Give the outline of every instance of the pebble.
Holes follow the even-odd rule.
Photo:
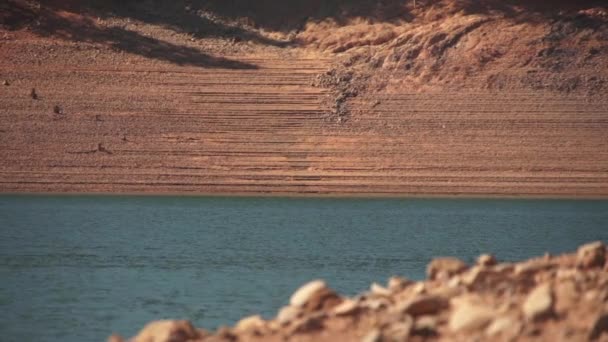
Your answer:
[[[456,258],[448,257],[444,257],[438,258],[432,260],[427,267],[427,277],[431,280],[442,278],[448,278],[464,271],[468,268],[467,264],[460,260]]]
[[[351,299],[347,299],[332,309],[332,313],[339,316],[342,315],[348,315],[355,312],[360,309],[359,308],[359,304],[355,301]]]
[[[306,284],[301,287],[294,293],[290,299],[290,304],[293,306],[303,306],[311,300],[316,295],[324,290],[328,289],[328,288],[325,282],[321,280],[315,280]]]
[[[556,279],[560,281],[567,280],[572,280],[576,282],[581,282],[585,279],[582,275],[580,270],[576,268],[568,268],[566,269],[558,269],[556,273]]]
[[[462,276],[462,283],[468,287],[474,287],[485,281],[486,275],[490,273],[484,268],[477,266],[475,266],[468,272]]]
[[[555,284],[554,291],[556,303],[555,304],[555,309],[557,312],[570,310],[568,309],[575,306],[580,297],[579,291],[574,281],[570,280],[564,280]]]
[[[392,324],[388,327],[383,335],[387,336],[389,341],[406,341],[411,333],[413,329],[413,323],[412,319],[408,317],[409,318]]]
[[[522,309],[525,317],[530,320],[535,320],[544,318],[552,313],[554,301],[552,287],[548,284],[542,284],[538,286],[528,295],[523,304]]]
[[[414,326],[414,330],[420,332],[427,333],[436,331],[438,326],[438,320],[436,316],[428,315],[424,315],[426,316],[421,316],[417,318]]]
[[[479,256],[477,260],[477,265],[482,266],[493,266],[497,264],[497,260],[496,259],[493,255],[489,254],[483,254]]]
[[[377,298],[373,299],[369,299],[365,302],[364,303],[365,307],[375,311],[376,310],[382,309],[388,307],[390,303],[387,299],[383,298]]]
[[[322,312],[318,312],[318,313],[303,317],[293,322],[293,324],[290,330],[290,334],[297,333],[302,333],[309,332],[315,330],[321,329],[323,326],[323,321],[327,316]]]
[[[398,291],[403,289],[412,283],[413,282],[405,278],[399,277],[394,276],[394,277],[389,278],[388,283],[388,289],[394,292]]]
[[[487,307],[476,304],[466,301],[459,301],[452,313],[449,320],[449,328],[454,332],[458,332],[464,330],[470,330],[482,328],[491,322],[495,315],[494,310]]]
[[[4,86],[9,86],[10,84],[8,80],[4,80],[3,83]]]
[[[416,283],[413,287],[412,290],[414,294],[421,294],[425,292],[426,290],[426,284],[422,282],[418,282],[420,283]]]
[[[364,336],[362,340],[360,341],[365,342],[381,342],[382,340],[382,334],[380,330],[376,329],[374,329]]]
[[[372,294],[380,296],[389,296],[391,295],[391,291],[388,289],[384,287],[379,284],[374,282],[370,287],[370,290]]]
[[[457,276],[451,277],[447,284],[448,287],[451,288],[455,288],[459,287],[462,283],[462,281],[461,277]]]
[[[535,260],[516,265],[514,272],[516,275],[523,276],[528,276],[533,275],[541,271],[543,271],[553,267],[553,265],[544,261]]]
[[[112,335],[108,337],[107,342],[124,342],[124,340],[121,336],[114,334],[112,334]]]
[[[301,312],[299,308],[298,307],[290,306],[286,306],[279,310],[279,311],[276,318],[277,322],[283,325],[287,324],[294,320],[298,318]]]
[[[242,319],[237,323],[234,329],[238,332],[249,331],[256,329],[258,329],[264,327],[265,323],[261,316],[257,315],[253,315]]]
[[[513,335],[517,335],[521,329],[521,323],[512,317],[508,316],[504,316],[495,319],[487,328],[485,332],[487,336],[491,337],[498,334],[510,332]]]
[[[428,295],[424,295],[412,299],[400,305],[398,310],[404,313],[409,314],[413,316],[417,316],[435,314],[443,309],[448,307],[448,301],[444,297],[438,296]]]
[[[198,332],[189,321],[182,320],[178,321],[170,320],[163,320],[161,321],[154,321],[145,326],[131,341],[134,342],[184,342],[198,338],[199,336]]]
[[[577,253],[576,262],[578,267],[585,268],[602,267],[606,261],[606,247],[601,241],[597,241],[592,243],[586,244],[578,248]]]
[[[492,267],[492,270],[497,273],[499,273],[503,275],[507,275],[511,274],[514,270],[515,266],[511,263],[500,263]]]
[[[594,322],[590,331],[589,336],[589,340],[596,340],[602,336],[608,339],[608,312],[604,312],[597,317]]]

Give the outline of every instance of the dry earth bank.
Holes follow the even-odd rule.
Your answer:
[[[606,197],[608,193],[608,8],[602,1],[557,2],[525,1],[289,1],[126,1],[40,1],[10,0],[0,6],[0,192],[86,192],[383,195],[503,195]]]

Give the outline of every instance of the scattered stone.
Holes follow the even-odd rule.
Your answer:
[[[38,95],[35,88],[32,88],[30,94],[31,98],[35,100],[39,99],[38,98]]]
[[[8,80],[4,80],[3,83],[4,86],[9,86],[10,84]]]
[[[299,308],[294,306],[284,306],[278,313],[276,319],[280,324],[284,325],[289,323],[298,318],[299,318],[301,312]]]
[[[450,287],[448,284],[448,286],[436,288],[429,292],[430,295],[438,296],[444,298],[447,300],[454,297],[461,295],[465,290],[463,287],[459,286],[454,286]]]
[[[555,307],[556,312],[566,311],[570,308],[576,306],[576,302],[580,299],[580,294],[575,282],[571,280],[565,280],[555,284],[554,288],[555,300],[556,300]]]
[[[495,315],[495,311],[487,307],[472,303],[472,302],[464,300],[458,302],[450,317],[449,324],[449,328],[454,332],[458,332],[464,330],[480,329],[489,324]]]
[[[412,299],[404,303],[399,307],[398,311],[409,314],[413,316],[431,315],[435,314],[449,306],[448,300],[443,297],[430,295],[423,295]]]
[[[470,290],[485,289],[494,287],[495,289],[497,285],[501,283],[508,283],[513,281],[509,277],[502,272],[497,271],[494,267],[479,266],[475,266],[462,276],[462,283]]]
[[[112,152],[104,147],[102,143],[98,143],[97,152],[100,152],[109,154],[113,154]]]
[[[504,317],[499,317],[492,321],[492,323],[486,328],[485,334],[489,337],[499,334],[508,333],[512,336],[517,336],[521,330],[522,326],[517,320],[512,317],[508,316],[502,316]]]
[[[500,263],[492,267],[493,271],[497,273],[499,273],[506,276],[507,275],[511,274],[514,271],[515,267],[513,264],[509,263]]]
[[[109,338],[108,336],[107,342],[124,342],[124,339],[120,336],[116,334],[112,334]]]
[[[399,277],[394,276],[394,277],[389,278],[388,283],[388,289],[393,292],[395,292],[399,291],[403,289],[412,283],[411,281],[405,278]]]
[[[318,293],[323,291],[327,289],[327,286],[325,282],[321,280],[316,280],[308,283],[299,288],[292,296],[290,299],[290,304],[294,306],[299,306],[299,307],[303,306],[307,303]]]
[[[323,321],[326,317],[325,313],[321,312],[317,312],[319,313],[304,317],[303,317],[293,322],[289,332],[289,335],[297,333],[304,333],[323,328]]]
[[[389,296],[391,295],[391,291],[388,289],[384,287],[379,284],[374,282],[370,287],[370,290],[372,294],[379,296]]]
[[[528,295],[523,304],[522,309],[525,317],[530,320],[536,320],[545,318],[552,314],[554,301],[552,288],[551,288],[550,284],[543,284],[538,286]]]
[[[53,109],[53,112],[56,114],[63,114],[63,110],[61,106],[55,105]]]
[[[365,342],[381,342],[382,340],[382,334],[380,330],[376,329],[375,329],[371,331],[360,341]]]
[[[387,299],[383,298],[376,298],[372,299],[369,299],[364,302],[364,306],[372,310],[377,310],[387,308],[390,303]]]
[[[334,291],[328,288],[325,282],[320,280],[315,280],[304,285],[293,294],[290,300],[291,306],[302,307],[306,312],[311,312],[323,309],[329,309],[339,304],[341,300]]]
[[[383,335],[390,341],[406,341],[410,335],[413,329],[413,320],[408,316],[402,320],[392,324],[384,331]]]
[[[608,339],[608,312],[604,312],[597,317],[594,322],[592,326],[591,330],[589,334],[589,340],[593,341],[598,339],[601,337]]]
[[[426,290],[426,284],[422,282],[419,282],[413,286],[412,290],[414,294],[421,294],[425,292]]]
[[[465,271],[468,267],[464,262],[456,258],[448,257],[444,257],[440,258],[436,258],[431,261],[427,267],[427,276],[430,280],[441,279],[446,279],[461,272]]]
[[[493,266],[497,264],[497,260],[496,259],[493,255],[489,254],[483,254],[479,256],[477,260],[477,265],[482,266]]]
[[[606,246],[600,241],[587,244],[580,247],[577,252],[576,262],[578,267],[585,268],[602,267],[606,261]]]
[[[595,290],[596,289],[592,289],[585,292],[583,298],[585,301],[594,302],[598,300],[600,295],[599,291]]]
[[[438,327],[438,320],[436,316],[427,315],[417,318],[413,328],[414,334],[427,336],[436,334],[436,331]]]
[[[347,299],[343,301],[343,302],[336,306],[332,309],[332,313],[339,316],[344,315],[349,315],[354,313],[359,310],[359,304],[355,301],[351,299]]]
[[[572,280],[576,282],[580,282],[583,281],[583,277],[580,270],[576,268],[569,268],[567,269],[561,269],[557,270],[556,275],[555,274],[557,280],[561,281],[566,280]]]
[[[251,331],[257,329],[263,328],[265,326],[265,322],[260,315],[254,315],[242,319],[237,323],[234,329],[236,332]]]
[[[140,331],[138,335],[133,338],[131,342],[184,342],[198,338],[199,334],[189,321],[181,320],[177,321],[173,320],[165,320],[163,321],[158,321],[152,322],[147,325]]]
[[[462,281],[461,277],[457,276],[451,277],[447,284],[448,287],[451,288],[456,288],[462,284]]]
[[[223,326],[222,326],[218,328],[216,332],[216,336],[223,340],[227,340],[231,341],[237,338],[236,337],[236,336],[229,327]]]

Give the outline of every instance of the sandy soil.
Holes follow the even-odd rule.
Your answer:
[[[330,17],[274,22],[250,14],[228,16],[224,7],[204,9],[195,2],[177,2],[184,14],[163,16],[169,9],[151,7],[152,1],[137,2],[135,9],[119,6],[113,11],[71,2],[10,1],[4,5],[0,35],[0,109],[0,192],[96,192],[229,194],[436,195],[608,197],[608,43],[608,13],[591,0],[573,8],[565,6],[558,19],[550,18],[544,8],[518,12],[446,7],[445,1],[420,2],[397,19],[382,19],[382,12],[373,20],[359,16]]]

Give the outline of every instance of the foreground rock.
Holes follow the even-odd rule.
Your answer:
[[[515,264],[501,263],[489,255],[480,257],[476,266],[470,268],[458,259],[442,258],[431,261],[428,268],[429,281],[415,282],[396,277],[391,278],[386,286],[374,283],[369,292],[352,298],[343,298],[329,288],[323,280],[316,280],[304,285],[293,294],[287,306],[279,310],[276,318],[268,320],[256,315],[244,318],[232,328],[223,327],[212,333],[193,327],[188,321],[160,321],[151,323],[129,342],[255,341],[410,341],[434,340],[445,341],[608,341],[608,266],[606,262],[606,244],[595,242],[580,247],[577,253],[558,256],[549,255]],[[126,341],[117,335],[112,335],[107,341],[117,342]]]

